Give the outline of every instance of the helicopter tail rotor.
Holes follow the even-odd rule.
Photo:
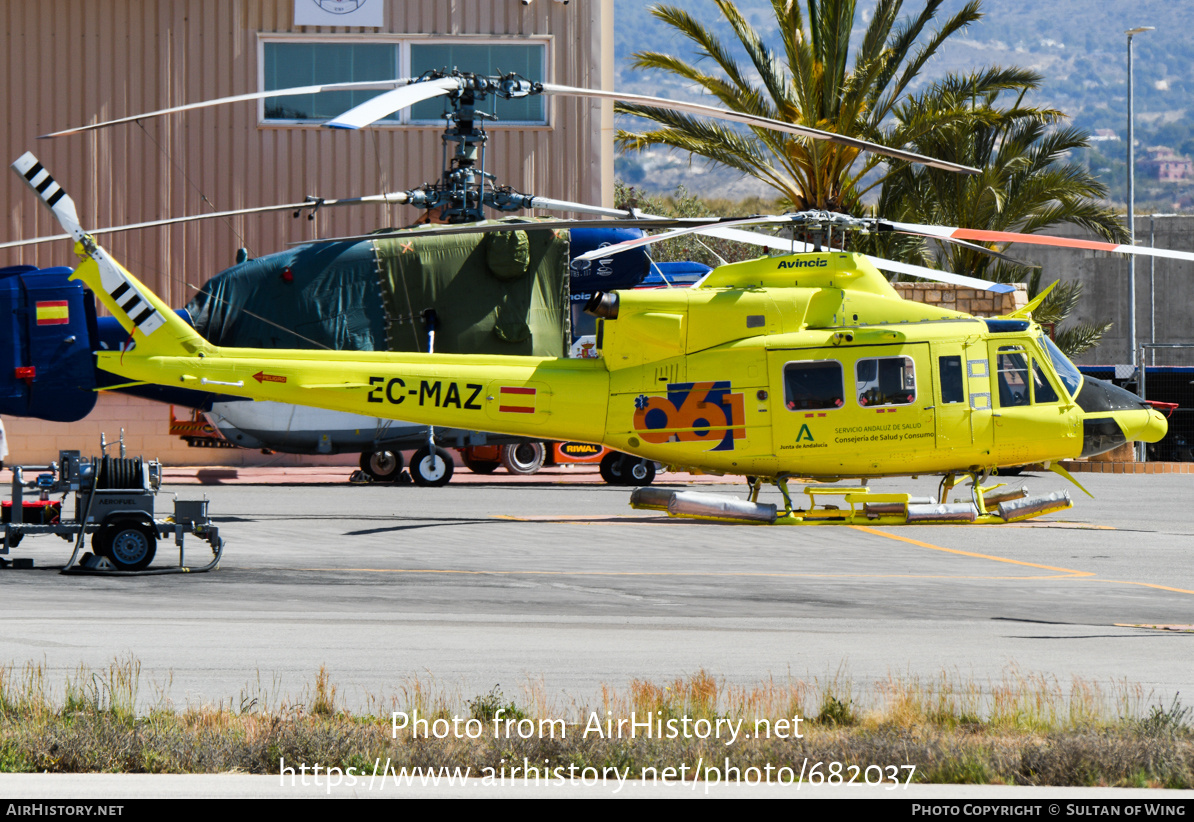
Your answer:
[[[74,274],[87,285],[139,343],[145,342],[162,327],[170,326],[173,333],[159,334],[154,342],[166,343],[171,336],[181,344],[185,339],[192,351],[199,345],[206,345],[205,341],[154,294],[114,260],[80,225],[74,202],[31,152],[27,152],[11,164],[12,169],[30,186],[76,243],[81,255],[87,259]]]

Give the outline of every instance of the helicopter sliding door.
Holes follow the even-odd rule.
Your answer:
[[[773,419],[773,430],[781,471],[811,475],[896,474],[916,469],[921,461],[931,461],[934,440],[933,385],[928,343],[776,350],[769,352],[769,368],[772,384],[783,403]]]
[[[990,448],[992,403],[990,373],[985,342],[972,343],[948,341],[932,343],[932,356],[935,381],[936,447],[940,450],[966,452],[964,464],[976,464],[984,461],[978,458]]]

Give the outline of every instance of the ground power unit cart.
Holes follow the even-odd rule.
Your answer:
[[[63,451],[48,470],[14,466],[10,500],[3,502],[0,526],[3,538],[0,554],[7,554],[27,536],[52,534],[74,543],[74,552],[62,571],[75,573],[146,574],[204,572],[218,567],[224,543],[208,515],[208,500],[175,500],[172,516],[155,518],[155,501],[161,479],[161,466],[157,461],[111,456],[83,458],[78,451]],[[190,567],[185,564],[184,542],[188,533],[208,543],[214,558],[204,566]],[[172,538],[179,549],[178,566],[151,568],[160,540]],[[87,535],[91,536],[92,553],[80,555]],[[6,562],[16,567],[31,566],[31,559]],[[25,473],[41,470],[33,481],[25,481]],[[65,511],[69,499],[74,511]]]

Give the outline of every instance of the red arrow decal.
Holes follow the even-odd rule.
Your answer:
[[[266,374],[262,371],[253,375],[253,378],[260,383],[267,382],[287,383],[287,376]]]

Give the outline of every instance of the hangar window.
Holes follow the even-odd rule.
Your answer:
[[[547,80],[547,40],[463,38],[447,40],[388,38],[283,38],[259,40],[260,87],[263,91],[309,85],[416,77],[429,70],[458,68],[482,74],[503,74],[514,72],[534,81]],[[278,124],[317,125],[385,91],[359,90],[264,98],[259,117],[263,123]],[[508,100],[496,100],[497,124],[547,125],[546,98],[541,95]],[[442,125],[444,104],[441,98],[421,102],[380,122],[385,125]],[[492,111],[488,102],[483,111]]]
[[[787,364],[784,369],[785,399],[786,407],[791,410],[809,410],[838,408],[842,406],[844,395],[843,373],[841,364],[836,361],[806,361]]]
[[[871,407],[910,404],[916,400],[916,387],[914,363],[911,358],[903,356],[860,359],[856,364],[856,384],[858,404],[864,407]]]

